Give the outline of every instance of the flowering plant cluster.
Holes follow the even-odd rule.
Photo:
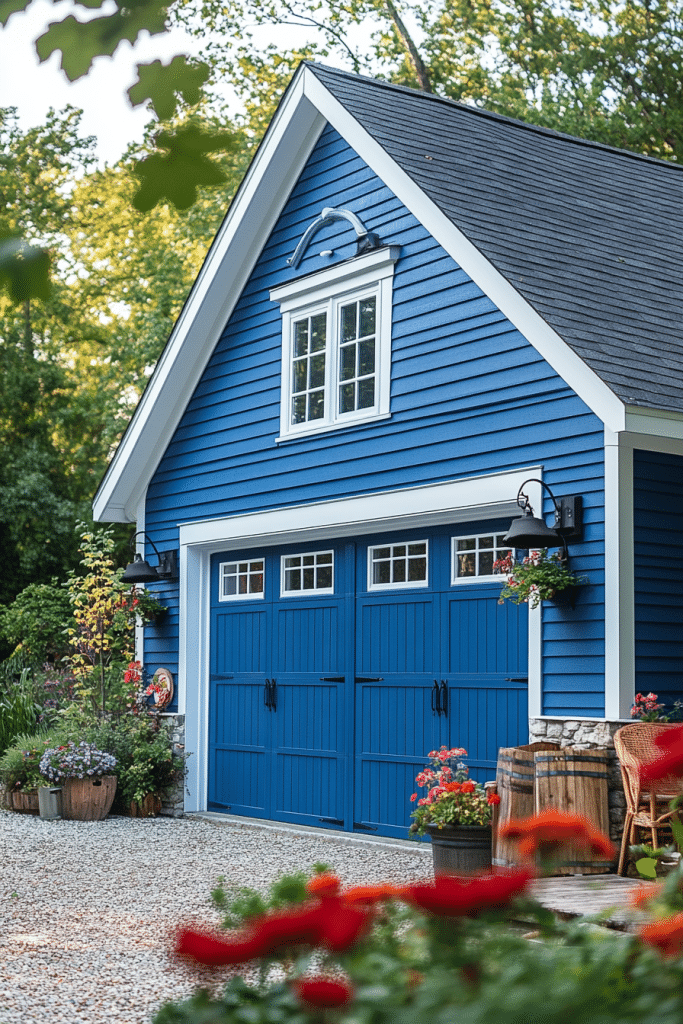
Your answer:
[[[417,802],[417,807],[411,816],[415,819],[409,830],[409,836],[420,836],[425,833],[428,825],[488,825],[491,820],[491,805],[500,801],[496,795],[487,796],[481,784],[469,779],[469,769],[461,759],[468,753],[464,748],[447,748],[443,746],[438,750],[429,751],[430,764],[416,776],[416,785],[427,790],[426,795],[420,798],[417,791],[410,796],[411,802]]]
[[[117,761],[114,756],[98,749],[93,745],[85,742],[77,743],[70,741],[65,745],[55,748],[48,748],[43,754],[40,761],[40,772],[42,776],[52,782],[58,782],[71,778],[76,778],[80,779],[110,774],[116,767]]]
[[[662,722],[667,723],[679,719],[683,708],[683,702],[676,700],[669,712],[664,711],[666,705],[658,702],[657,694],[651,692],[645,695],[639,692],[635,696],[635,702],[630,712],[632,718],[645,722]]]
[[[569,571],[561,552],[549,554],[547,549],[532,550],[521,562],[515,561],[511,554],[494,562],[494,573],[507,575],[507,579],[499,597],[499,604],[508,599],[517,604],[528,603],[531,608],[537,607],[540,601],[549,599],[568,588],[583,585],[587,578]]]
[[[183,926],[175,935],[175,954],[185,969],[195,969],[201,987],[191,999],[161,1008],[153,1024],[243,1024],[260,1021],[266,1024],[444,1024],[518,1024],[524,1022],[602,1024],[679,1024],[683,1016],[683,876],[670,876],[663,887],[650,886],[639,895],[639,905],[651,918],[629,936],[596,926],[607,914],[561,922],[530,895],[533,873],[529,867],[497,874],[346,886],[328,869],[302,884],[299,876],[279,880],[270,891],[279,895],[265,905],[261,893],[240,890],[241,919],[233,913],[221,932]],[[517,838],[529,856],[562,858],[566,844],[613,853],[610,841],[579,816],[554,812],[511,824],[510,838]],[[223,969],[234,975],[222,993],[207,991],[207,969],[217,976]],[[247,985],[241,963],[260,968],[260,982]],[[512,924],[528,921],[536,942]]]

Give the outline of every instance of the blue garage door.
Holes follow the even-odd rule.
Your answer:
[[[443,744],[465,747],[474,778],[493,778],[498,748],[527,741],[527,608],[497,603],[500,585],[473,580],[452,581],[454,528],[435,530],[366,538],[361,542],[270,549],[215,556],[212,565],[212,628],[209,769],[209,808],[251,816],[405,838],[415,775],[424,765],[426,752]],[[478,530],[503,528],[496,523],[479,525]]]

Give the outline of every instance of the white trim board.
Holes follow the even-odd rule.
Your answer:
[[[295,76],[238,191],[150,381],[92,503],[96,521],[134,521],[138,497],[144,492],[175,430],[235,304],[286,201],[326,122],[336,129],[550,365],[614,433],[626,428],[625,406],[431,200],[304,65]],[[650,430],[678,436],[683,433],[683,416],[654,413],[651,417],[631,411],[631,416]]]
[[[520,486],[531,476],[539,476],[542,470],[537,466],[524,469],[459,479],[422,486],[373,493],[228,517],[180,524],[180,548],[198,546],[214,551],[243,549],[257,545],[271,546],[307,540],[410,529],[417,527],[520,514],[516,498]]]

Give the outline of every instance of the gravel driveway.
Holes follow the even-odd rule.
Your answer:
[[[351,838],[339,839],[335,833],[306,832],[215,819],[132,819],[112,816],[101,822],[47,821],[32,816],[0,811],[0,1024],[109,1024],[147,1024],[164,1000],[182,998],[192,991],[196,979],[168,960],[169,933],[180,922],[216,923],[208,894],[222,874],[229,885],[266,889],[276,876],[323,860],[348,884],[431,876],[431,851],[423,846]]]

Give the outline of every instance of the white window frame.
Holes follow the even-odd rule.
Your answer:
[[[429,539],[420,539],[382,543],[368,546],[367,553],[367,591],[391,591],[429,587]],[[385,548],[390,548],[393,555],[394,547],[407,547],[412,544],[425,544],[426,576],[424,580],[414,581],[407,580],[398,582],[378,583],[373,583],[373,552]]]
[[[219,563],[218,581],[219,585],[219,602],[254,600],[264,599],[266,582],[265,577],[265,572],[266,566],[265,557],[260,558],[237,559],[232,559]],[[248,578],[252,574],[251,565],[260,561],[262,566],[261,573],[263,577],[263,588],[260,593],[232,594],[224,594],[223,589],[223,582],[225,577],[224,568],[229,565],[234,565],[247,564],[247,574]],[[236,577],[239,579],[239,570]]]
[[[492,536],[494,540],[494,548],[484,548],[485,552],[493,550],[494,562],[501,557],[503,551],[511,551],[514,557],[514,547],[498,547],[495,543],[495,537],[503,535],[504,531],[486,531],[476,534],[461,535],[451,537],[451,585],[466,585],[478,583],[491,582],[503,583],[505,579],[504,574],[494,574],[467,576],[457,576],[457,557],[458,553],[457,546],[458,541],[471,540],[478,541],[482,538]],[[472,553],[476,555],[477,569],[479,560],[479,547],[478,543]]]
[[[281,555],[280,562],[280,594],[281,598],[321,596],[334,594],[335,574],[335,557],[334,548],[314,551],[297,552]],[[330,587],[317,587],[312,589],[286,590],[285,585],[286,559],[293,558],[317,557],[321,555],[331,555],[332,582]],[[313,565],[316,570],[318,565]]]
[[[276,442],[314,435],[387,418],[390,414],[392,295],[394,266],[399,254],[399,247],[391,246],[376,250],[271,290],[270,299],[280,304],[282,319],[282,356],[280,433]],[[339,322],[341,305],[372,296],[376,298],[375,401],[371,408],[339,413]],[[326,372],[325,385],[325,417],[318,420],[291,424],[293,341],[293,328],[296,321],[323,311],[327,314]]]

